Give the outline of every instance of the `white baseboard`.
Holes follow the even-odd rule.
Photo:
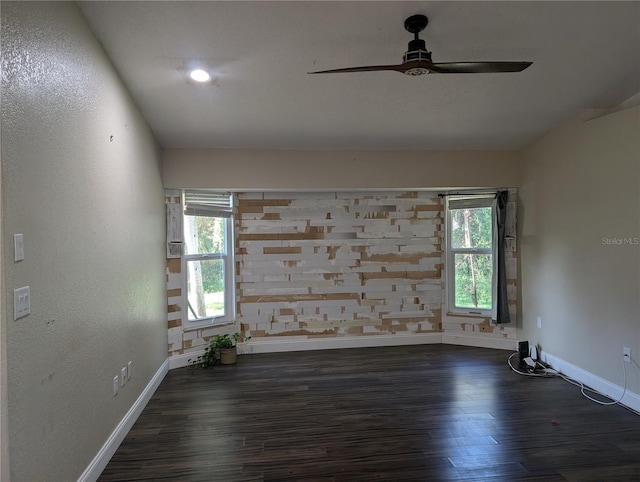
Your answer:
[[[640,411],[640,395],[639,395],[628,390],[624,393],[624,388],[587,371],[547,352],[541,351],[540,360],[561,373],[579,382],[608,396],[613,400],[618,400],[624,394],[624,396],[619,403],[636,411]],[[627,370],[627,377],[629,377],[629,367],[625,367]]]
[[[320,338],[313,339],[298,337],[253,338],[249,341],[238,345],[238,354],[250,354],[301,351],[330,349],[393,346],[428,344],[449,344],[481,347],[513,351],[516,341],[511,339],[461,335],[450,335],[443,333],[424,333],[422,334],[398,335],[387,335]],[[179,368],[188,366],[191,359],[195,359],[205,351],[201,350],[186,354],[179,355],[169,358],[169,369]]]
[[[190,353],[173,356],[168,359],[169,366],[169,370],[185,367],[189,365],[191,360],[196,360],[200,356],[204,354],[204,347],[202,350],[191,352]]]
[[[317,350],[345,348],[353,348],[431,344],[438,344],[442,342],[442,333],[424,333],[422,334],[400,335],[387,335],[342,337],[302,339],[296,337],[273,339],[264,338],[258,339],[254,338],[238,347],[239,354],[249,354]]]
[[[77,482],[93,482],[97,480],[137,419],[168,372],[169,366],[168,360],[165,360],[136,401],[131,407],[117,426],[92,461],[79,478]]]
[[[513,351],[516,344],[516,340],[505,338],[494,338],[478,336],[458,334],[452,334],[442,333],[442,344],[448,344],[469,346]]]
[[[442,342],[441,333],[426,333],[424,334],[401,335],[359,336],[355,337],[311,339],[298,337],[258,338],[253,338],[251,341],[237,344],[238,355],[248,354],[286,352],[345,348],[374,347],[387,346],[395,346],[425,344],[437,344]],[[169,369],[181,368],[189,365],[191,361],[204,353],[204,349],[186,354],[177,355],[169,358]]]

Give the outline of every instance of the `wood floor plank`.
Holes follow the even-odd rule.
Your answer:
[[[204,370],[178,369],[169,372],[99,479],[103,481],[161,480],[238,482],[243,481],[455,481],[640,481],[640,417],[618,406],[604,407],[586,400],[575,387],[559,379],[531,379],[514,374],[506,364],[509,352],[470,347],[443,345],[412,346],[251,355],[239,357],[237,364]]]

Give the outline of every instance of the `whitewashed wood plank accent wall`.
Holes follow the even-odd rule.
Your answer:
[[[293,193],[258,192],[238,193],[235,210],[236,326],[189,329],[182,308],[181,259],[167,259],[169,357],[179,357],[199,353],[214,334],[238,330],[252,334],[252,342],[285,340],[289,342],[367,337],[382,335],[386,337],[419,337],[441,334],[447,342],[493,346],[491,341],[504,343],[516,338],[517,257],[515,232],[516,190],[509,190],[509,234],[513,236],[506,248],[511,324],[495,326],[488,318],[455,317],[444,314],[444,205],[437,193],[419,191],[395,192],[315,192]],[[179,191],[166,190],[166,202],[180,204]]]
[[[333,337],[404,333],[432,333],[441,331],[443,264],[443,208],[440,198],[428,192],[322,193],[245,193],[238,195],[236,223],[237,309],[244,330],[250,330],[253,337],[293,336],[316,337]]]

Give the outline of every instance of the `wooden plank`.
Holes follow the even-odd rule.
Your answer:
[[[509,352],[448,344],[260,354],[240,356],[236,365],[216,365],[210,369],[175,369],[168,373],[103,472],[99,481],[150,480],[212,480],[229,482],[291,480],[359,481],[384,480],[445,481],[497,480],[550,482],[568,480],[633,481],[640,473],[638,416],[620,407],[603,407],[585,399],[577,388],[560,379],[533,379],[517,375],[505,365]]]

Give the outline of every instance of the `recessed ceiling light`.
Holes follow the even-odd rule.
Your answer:
[[[191,71],[189,75],[192,80],[203,83],[204,82],[208,82],[211,78],[210,74],[207,72],[201,69],[196,69]]]

